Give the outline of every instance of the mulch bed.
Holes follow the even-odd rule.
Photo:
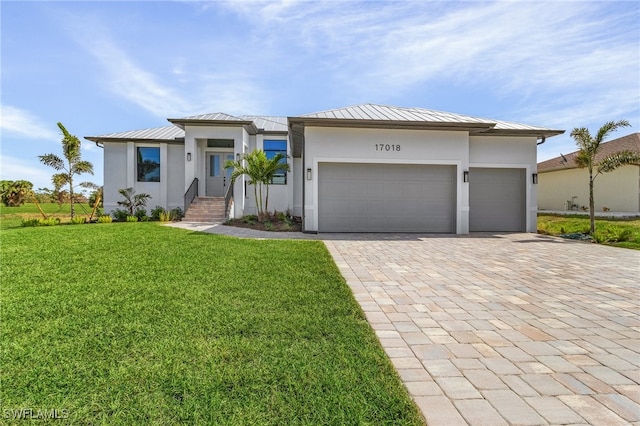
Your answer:
[[[276,214],[264,218],[261,222],[257,220],[256,216],[251,215],[240,218],[230,219],[224,223],[225,225],[258,230],[277,232],[301,232],[302,228],[301,217],[295,217],[285,216],[281,214]]]

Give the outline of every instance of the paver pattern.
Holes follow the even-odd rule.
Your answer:
[[[391,360],[430,425],[521,425],[570,424],[617,425],[640,424],[640,252],[529,234],[451,236],[355,235],[324,235],[323,239]]]
[[[397,234],[336,234],[264,233],[217,225],[182,224],[183,228],[242,237],[323,239],[409,392],[423,413],[429,425],[640,425],[640,252],[532,234],[473,234],[469,236]]]

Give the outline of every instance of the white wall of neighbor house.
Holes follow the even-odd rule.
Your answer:
[[[537,228],[537,199],[538,185],[533,184],[532,174],[537,171],[537,137],[489,136],[470,136],[469,141],[469,167],[486,168],[521,168],[525,170],[526,194],[526,232],[535,232]]]
[[[603,211],[604,206],[614,212],[640,212],[640,167],[635,165],[626,165],[612,172],[600,174],[594,181],[594,191],[595,211]],[[587,169],[574,168],[542,173],[539,174],[538,195],[538,209],[543,210],[566,210],[566,202],[571,200],[575,196],[574,202],[580,206],[589,207],[589,178]]]
[[[305,177],[305,230],[312,231],[318,230],[318,163],[326,162],[406,164],[425,164],[452,165],[456,166],[458,175],[456,193],[456,233],[468,233],[468,215],[465,220],[461,212],[466,207],[468,211],[468,189],[462,178],[462,171],[468,169],[469,139],[467,132],[395,129],[366,129],[315,127],[306,126],[305,131],[305,168],[311,168],[311,180],[306,180],[306,170],[301,170]],[[394,145],[393,150],[380,149],[381,146]]]

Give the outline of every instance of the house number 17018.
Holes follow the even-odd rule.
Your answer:
[[[400,151],[401,149],[401,145],[399,144],[375,144],[375,147],[376,151]]]

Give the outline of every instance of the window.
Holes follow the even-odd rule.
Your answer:
[[[207,147],[224,148],[233,148],[234,146],[234,140],[232,139],[207,139]]]
[[[137,182],[160,182],[160,147],[137,147]]]
[[[287,153],[287,142],[284,140],[264,140],[263,149],[268,159],[272,159],[274,157],[278,154],[282,154],[286,157]],[[276,172],[270,184],[287,184],[287,172],[283,169],[281,169]],[[286,164],[287,159],[283,158],[281,163]]]

